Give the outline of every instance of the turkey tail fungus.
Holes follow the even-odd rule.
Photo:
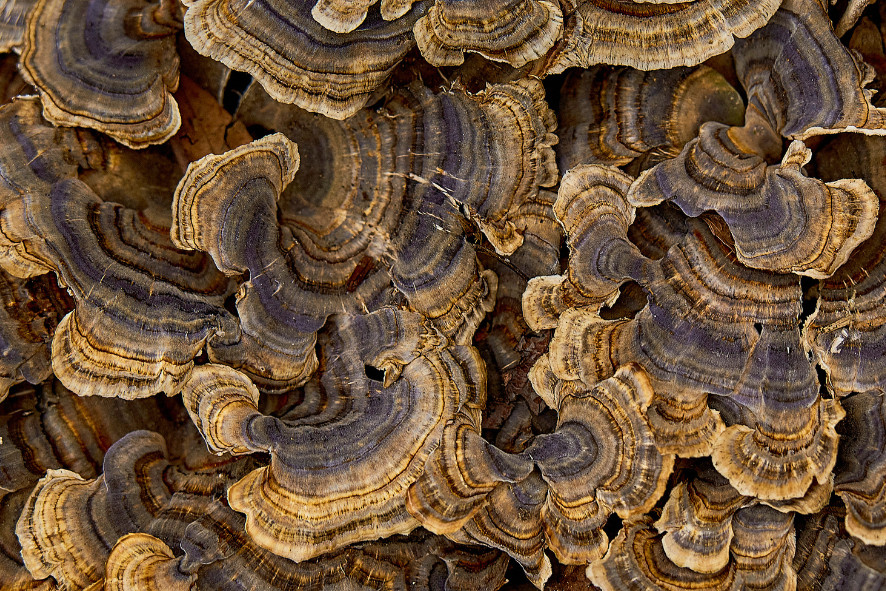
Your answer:
[[[0,261],[0,589],[12,591],[308,591],[693,590],[827,591],[886,588],[886,65],[886,0],[61,0],[0,0]]]

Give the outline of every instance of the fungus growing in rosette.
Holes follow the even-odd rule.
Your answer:
[[[261,414],[257,409],[258,391],[245,375],[225,366],[209,365],[195,369],[182,391],[185,404],[212,451],[271,453],[271,463],[250,473],[227,492],[230,507],[247,515],[246,529],[258,545],[298,562],[349,544],[411,531],[420,524],[405,509],[405,493],[420,475],[430,455],[439,444],[445,426],[460,408],[481,408],[485,403],[485,374],[478,353],[471,347],[452,344],[418,314],[385,308],[368,315],[334,316],[330,333],[324,333],[320,345],[321,389],[334,398],[335,414],[319,424],[310,417],[278,418]],[[383,373],[378,382],[367,367]]]
[[[677,157],[666,161],[641,174],[628,191],[627,200],[636,207],[646,207],[665,201],[677,204],[686,215],[697,217],[706,212],[715,211],[727,225],[738,259],[747,266],[778,273],[794,273],[819,278],[829,277],[848,260],[853,250],[870,236],[876,223],[879,205],[877,197],[866,183],[859,179],[842,179],[826,183],[805,175],[802,170],[813,155],[800,140],[792,142],[778,165],[767,165],[762,142],[749,146],[746,139],[760,140],[754,129],[766,129],[765,122],[753,127],[737,128],[709,122],[701,128],[699,137],[688,143]]]
[[[464,542],[482,543],[498,548],[515,558],[535,585],[542,589],[552,570],[543,549],[550,548],[562,564],[586,564],[605,554],[609,539],[602,529],[614,513],[625,519],[646,513],[662,495],[673,465],[673,456],[660,454],[643,413],[653,394],[647,378],[640,368],[627,366],[589,391],[573,383],[559,385],[554,398],[545,399],[550,407],[558,410],[558,421],[553,433],[537,435],[521,453],[506,453],[480,438],[479,412],[462,411],[444,430],[441,443],[431,456],[420,479],[409,489],[407,508],[426,528]]]
[[[474,246],[465,238],[465,225],[476,223],[498,251],[513,253],[520,245],[540,189],[557,181],[552,149],[554,121],[538,82],[492,86],[476,96],[460,92],[434,94],[417,84],[394,95],[380,112],[365,111],[342,124],[259,101],[264,109],[256,118],[310,146],[316,157],[303,155],[306,169],[297,175],[298,154],[294,143],[279,132],[220,156],[208,156],[190,166],[175,195],[173,239],[178,246],[207,251],[225,274],[243,276],[237,302],[242,336],[239,341],[209,348],[210,358],[245,371],[263,390],[279,390],[303,383],[316,367],[314,336],[332,313],[370,311],[403,302],[433,321],[442,332],[460,344],[467,343],[495,300],[496,275],[480,266]],[[508,174],[514,158],[523,163],[520,174]]]
[[[843,414],[837,401],[820,399],[815,373],[801,345],[800,326],[801,292],[798,277],[777,275],[744,267],[727,244],[717,239],[700,220],[688,220],[685,235],[658,260],[645,257],[628,239],[627,231],[635,212],[625,196],[630,178],[614,169],[591,165],[575,169],[565,176],[555,210],[565,225],[571,250],[569,275],[533,280],[523,299],[528,321],[557,326],[548,357],[538,362],[547,365],[557,381],[579,381],[589,387],[614,374],[619,366],[636,362],[648,373],[653,389],[664,397],[660,412],[672,401],[683,400],[690,409],[698,407],[709,393],[724,397],[751,411],[756,419],[750,425],[735,424],[723,429],[715,412],[693,411],[699,431],[717,435],[706,451],[697,438],[667,425],[667,415],[680,422],[680,413],[658,413],[654,423],[660,432],[675,431],[690,444],[687,457],[712,453],[715,466],[743,494],[773,501],[803,496],[815,479],[824,484],[836,460],[837,437],[834,427]],[[629,279],[640,284],[648,302],[631,318],[607,320],[598,314],[603,305],[615,301],[620,284]],[[579,306],[564,307],[558,293],[580,292]]]
[[[753,497],[740,494],[735,488],[706,461],[701,461],[695,475],[674,486],[658,520],[654,523],[654,527],[665,536],[660,540],[665,554],[677,566],[700,573],[717,573],[727,567],[735,553],[731,545],[735,535],[739,535],[735,529],[734,518],[745,508],[762,504]],[[805,496],[787,501],[765,501],[761,503],[789,516],[795,513],[806,515],[819,512],[826,506],[831,496],[833,485],[829,482],[823,485],[813,484]],[[777,523],[784,520],[768,513]]]
[[[76,308],[61,320],[53,338],[52,355],[54,373],[68,387],[82,395],[99,395],[132,398],[152,395],[162,390],[172,395],[209,337],[236,336],[237,326],[222,304],[229,291],[229,282],[203,254],[175,250],[168,236],[169,221],[151,216],[149,211],[138,212],[116,204],[103,202],[79,179],[66,179],[54,184],[48,195],[22,195],[22,218],[14,219],[17,211],[7,207],[3,220],[10,220],[10,236],[54,272],[72,295]]]
[[[161,204],[169,198],[160,188],[153,190],[136,187],[124,192],[140,209],[103,201],[78,175],[108,192],[131,179],[131,161],[106,147],[95,134],[86,131],[51,127],[42,122],[35,101],[19,101],[3,107],[0,134],[7,138],[0,167],[4,178],[0,216],[2,227],[2,266],[13,275],[32,278],[51,272],[74,300],[74,309],[60,320],[52,339],[52,362],[55,375],[68,387],[82,395],[99,395],[132,398],[152,395],[160,391],[175,393],[177,385],[209,338],[236,339],[237,323],[222,305],[233,286],[205,254],[178,250],[170,243],[168,210]]]

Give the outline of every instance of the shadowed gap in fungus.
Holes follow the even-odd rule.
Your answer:
[[[826,372],[820,363],[816,363],[815,368],[819,384],[819,390],[820,396],[824,399],[829,399],[833,397],[828,386],[828,377]]]
[[[247,73],[232,70],[227,80],[223,91],[222,102],[222,107],[232,115],[236,114],[243,97],[253,82],[253,77]]]
[[[631,280],[623,284],[619,295],[615,302],[610,306],[603,306],[599,314],[601,318],[607,320],[630,319],[634,318],[639,311],[646,305],[646,299],[641,287],[635,281]]]
[[[566,269],[568,265],[569,257],[570,253],[569,246],[565,240],[560,244],[559,255],[559,267],[562,269]]]
[[[225,299],[223,305],[226,310],[234,316],[239,318],[239,314],[236,307],[236,293],[232,293]]]
[[[266,136],[270,135],[275,132],[262,126],[257,124],[247,125],[247,130],[251,136],[256,140]]]
[[[382,383],[384,382],[385,372],[381,369],[371,365],[366,364],[364,367],[365,373],[367,378],[375,382]]]
[[[801,326],[805,325],[806,321],[814,312],[817,304],[818,294],[818,280],[811,277],[801,276],[801,289],[803,294],[802,305],[802,311],[799,318]]]
[[[818,303],[819,287],[818,281],[811,277],[801,276],[801,289],[803,294],[802,305],[802,311],[800,317],[800,326],[805,326],[810,316],[814,313]],[[828,377],[826,371],[819,362],[814,365],[818,381],[820,396],[824,399],[829,399],[833,397],[828,386]]]
[[[566,77],[566,74],[559,74],[544,78],[542,82],[545,89],[547,102],[551,109],[558,113],[559,110],[560,94],[562,86]],[[564,173],[567,171],[561,171]]]
[[[603,528],[603,530],[609,538],[611,540],[615,538],[621,530],[623,526],[623,521],[616,513],[612,513],[607,520]]]
[[[552,433],[556,429],[557,419],[557,412],[553,409],[549,408],[545,408],[542,412],[537,415],[533,415],[532,420],[532,426],[537,433]]]

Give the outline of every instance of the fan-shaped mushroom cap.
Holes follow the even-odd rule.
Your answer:
[[[85,481],[75,473],[65,470],[49,470],[31,494],[15,529],[21,545],[24,562],[31,574],[38,579],[52,577],[65,586],[83,589],[102,577],[106,556],[100,552],[108,540],[112,542],[123,533],[115,529],[104,498],[104,483],[101,478],[91,481]],[[82,507],[90,507],[91,511],[85,515],[82,511]],[[92,522],[87,527],[81,520]]]
[[[317,0],[311,12],[314,19],[324,27],[336,33],[348,33],[360,26],[366,18],[369,8],[379,0]],[[408,12],[415,0],[381,0],[380,7],[380,13],[383,19],[391,21],[400,18]]]
[[[580,164],[600,164],[623,165],[644,154],[676,156],[684,144],[696,137],[701,123],[715,121],[730,125],[740,125],[745,108],[740,95],[718,72],[706,66],[646,72],[624,67],[595,66],[588,70],[574,71],[567,76],[561,89],[558,112],[559,128],[558,160],[561,170],[566,171]]]
[[[749,499],[734,489],[725,478],[709,468],[690,481],[677,483],[672,490],[659,518],[654,525],[659,532],[665,534],[661,542],[663,548],[669,559],[678,566],[702,573],[715,573],[725,568],[730,560],[729,550],[733,538],[732,517],[739,508],[748,503]]]
[[[637,521],[625,524],[610,546],[606,556],[590,565],[587,570],[587,577],[604,591],[644,591],[650,589],[659,589],[674,591],[703,588],[717,591],[724,590],[737,591],[742,588],[741,579],[737,574],[735,565],[732,561],[724,568],[714,573],[700,573],[675,565],[666,555],[661,542],[662,534],[657,535],[651,524],[651,518],[645,517]]]
[[[835,181],[827,184],[804,175],[800,169],[811,159],[811,153],[799,140],[791,143],[779,166],[767,166],[762,157],[733,139],[732,128],[710,122],[703,126],[699,138],[688,144],[678,157],[662,163],[643,173],[631,187],[627,197],[634,206],[650,205],[665,200],[674,201],[687,215],[698,216],[707,211],[716,211],[728,225],[740,261],[751,267],[782,273],[792,272],[818,278],[829,277],[847,260],[854,249],[872,234],[877,219],[878,199],[864,181],[857,179]]]
[[[292,179],[298,167],[299,157],[296,145],[279,133],[219,155],[209,155],[190,165],[175,194],[173,204],[172,241],[179,247],[207,252],[222,272],[231,275],[249,273],[249,282],[241,286],[237,302],[241,333],[239,341],[231,341],[209,349],[211,360],[226,360],[250,373],[268,377],[285,385],[298,385],[304,382],[317,367],[315,351],[316,333],[325,321],[325,316],[315,317],[305,303],[297,302],[302,291],[283,287],[299,283],[287,276],[286,251],[291,249],[291,234],[279,227],[276,218],[276,200],[282,190]],[[278,301],[271,299],[279,293]]]
[[[749,269],[738,263],[728,245],[716,239],[702,222],[690,219],[689,232],[657,262],[645,257],[627,239],[625,213],[608,213],[632,211],[619,188],[594,179],[606,168],[589,166],[572,171],[576,178],[583,177],[593,189],[596,183],[609,187],[596,199],[576,199],[559,215],[569,234],[573,220],[592,220],[580,231],[597,239],[584,243],[572,241],[572,258],[588,268],[586,283],[617,286],[623,279],[632,279],[644,288],[648,302],[632,319],[605,320],[590,307],[569,309],[560,316],[547,360],[553,373],[561,380],[580,380],[589,386],[612,375],[620,364],[638,362],[650,376],[654,388],[714,394],[727,397],[753,413],[755,423],[729,427],[718,436],[714,452],[715,464],[741,493],[773,501],[803,496],[815,478],[824,483],[835,459],[837,438],[833,427],[843,415],[836,401],[820,402],[815,374],[802,349],[799,327],[801,293],[798,278]],[[716,418],[710,415],[699,427],[716,430]],[[561,198],[571,194],[569,174],[561,186]],[[532,283],[523,301],[531,298]]]
[[[886,486],[882,472],[886,467],[886,405],[883,392],[868,391],[844,399],[843,404],[847,415],[840,427],[842,441],[835,478],[835,491],[843,500],[846,506],[846,529],[848,533],[868,544],[886,545]]]
[[[54,185],[48,196],[23,195],[23,219],[12,220],[15,210],[7,209],[3,219],[24,224],[6,235],[13,235],[49,267],[53,268],[76,300],[76,309],[61,321],[53,339],[53,369],[63,384],[82,395],[100,395],[130,398],[152,395],[161,390],[173,394],[207,339],[215,335],[233,335],[237,327],[221,305],[229,289],[228,282],[203,255],[174,250],[168,236],[168,222],[109,203],[103,203],[83,182],[68,178]]]
[[[545,551],[545,535],[541,514],[548,489],[538,471],[533,471],[528,477],[518,483],[506,483],[495,488],[489,495],[487,501],[461,529],[448,536],[459,543],[480,544],[502,550],[516,560],[524,570],[528,579],[539,589],[543,589],[552,572],[551,562]]]
[[[657,448],[664,454],[674,454],[680,457],[698,457],[710,455],[714,443],[725,428],[724,423],[718,411],[709,408],[707,394],[691,389],[677,389],[671,390],[659,388],[655,393],[652,402],[647,410],[647,418],[654,434]]]
[[[512,83],[491,85],[473,96],[456,87],[455,92],[434,95],[417,85],[411,85],[410,91],[420,103],[411,109],[422,113],[422,119],[414,124],[421,135],[426,156],[418,163],[411,179],[425,186],[412,198],[426,202],[419,209],[447,201],[455,202],[470,221],[476,223],[499,254],[511,254],[522,244],[522,236],[516,231],[515,222],[523,213],[520,208],[536,200],[541,187],[549,187],[557,183],[557,170],[552,147],[558,140],[555,134],[556,118],[545,102],[543,85],[537,80],[522,79]]]
[[[586,165],[571,170],[563,177],[554,210],[565,229],[570,250],[582,255],[570,257],[568,269],[568,281],[586,298],[601,298],[605,301],[613,300],[620,283],[629,277],[620,270],[625,259],[640,258],[640,253],[626,238],[627,230],[634,219],[634,209],[624,198],[632,179],[628,175],[613,167]]]
[[[757,588],[790,591],[796,588],[796,574],[791,564],[795,548],[795,536],[793,528],[793,516],[764,506],[755,506],[737,510],[732,520],[733,536],[729,547],[731,558],[727,564],[715,572],[703,573],[680,567],[670,561],[664,550],[661,533],[657,537],[648,517],[625,525],[610,547],[606,557],[589,565],[587,573],[592,582],[605,590],[644,589],[736,589]]]
[[[118,538],[150,522],[152,514],[170,495],[162,483],[162,471],[168,464],[165,460],[165,447],[162,437],[154,433],[135,432],[126,436],[106,453],[103,476],[89,481],[68,470],[49,470],[34,489],[16,527],[16,532],[22,545],[22,556],[27,567],[36,578],[52,576],[63,585],[83,588],[102,578],[108,554]],[[137,459],[144,459],[143,463],[136,468]]]
[[[746,39],[737,41],[734,51],[736,73],[747,91],[750,102],[760,105],[776,130],[784,137],[801,140],[814,135],[852,131],[868,134],[886,134],[886,111],[870,104],[874,91],[864,89],[874,78],[874,70],[840,42],[831,29],[831,22],[824,8],[817,0],[787,0],[765,27]]]
[[[558,195],[552,191],[540,189],[536,196],[528,198],[517,208],[515,214],[509,214],[518,233],[522,234],[523,242],[518,249],[508,256],[506,267],[522,276],[518,295],[515,299],[519,301],[525,288],[524,282],[526,278],[554,273],[560,271],[560,252],[564,234],[563,229],[552,210]],[[510,293],[507,286],[508,280],[503,280],[505,297],[509,297]]]
[[[3,470],[0,476],[0,488],[11,491],[31,488],[48,469],[68,469],[85,478],[93,478],[101,473],[104,455],[112,444],[130,432],[150,426],[158,431],[169,433],[173,427],[168,419],[161,413],[153,399],[127,403],[117,399],[95,398],[81,398],[65,388],[56,380],[49,380],[31,391],[19,392],[6,403],[4,423],[0,430],[0,455],[3,459]]]
[[[177,427],[157,404],[159,399],[125,402],[120,400],[94,397],[82,398],[73,394],[56,381],[50,381],[31,391],[18,391],[5,403],[2,412],[5,424],[0,428],[0,539],[0,579],[7,588],[25,590],[48,587],[53,579],[47,579],[42,583],[14,585],[14,581],[33,580],[21,559],[21,547],[15,533],[15,525],[35,484],[47,470],[63,468],[74,471],[82,478],[94,478],[101,470],[105,453],[111,445],[132,431],[149,426],[169,434],[178,433]],[[64,565],[67,560],[78,561],[79,554],[59,551],[56,572],[79,569],[78,564]],[[187,439],[177,436],[174,447],[179,454],[187,444]],[[88,507],[74,507],[78,514],[90,512]],[[67,538],[52,537],[52,543],[64,543]],[[95,572],[102,571],[101,559],[96,559]],[[105,501],[98,499],[99,511]],[[81,539],[73,543],[80,544],[85,542]],[[8,494],[4,490],[17,490]]]
[[[212,199],[225,199],[215,195],[241,192],[243,185],[267,185],[271,188],[270,197],[274,200],[292,180],[299,166],[299,153],[296,145],[281,134],[274,134],[230,151],[222,155],[208,155],[190,167],[184,179],[179,185],[173,206],[177,213],[171,230],[174,241],[182,247],[206,251],[219,261],[219,269],[230,274],[243,272],[245,266],[240,256],[223,251],[224,225],[225,218],[217,219],[223,212],[223,208],[213,207]],[[252,179],[253,169],[258,170],[258,180]]]
[[[743,580],[744,588],[753,588],[789,591],[796,589],[796,574],[792,565],[795,549],[795,536],[792,513],[784,513],[763,505],[755,505],[737,511],[732,519],[733,537],[731,548],[733,559]]]
[[[662,456],[656,445],[644,413],[652,397],[652,389],[644,372],[637,366],[626,366],[588,392],[569,383],[561,385],[557,430],[549,435],[539,435],[525,453],[536,461],[551,491],[541,512],[550,546],[561,562],[572,564],[585,563],[598,558],[605,552],[607,541],[602,529],[612,512],[625,519],[646,513],[663,494],[673,466],[673,456]]]
[[[118,183],[128,178],[128,170],[115,150],[105,150],[90,132],[50,127],[41,120],[37,102],[24,100],[0,107],[0,135],[5,140],[0,161],[0,224],[2,228],[0,264],[10,273],[27,277],[53,271],[76,300],[77,311],[62,322],[62,328],[56,331],[53,361],[58,377],[82,394],[118,395],[121,386],[134,388],[122,394],[129,398],[150,395],[167,388],[172,392],[176,380],[211,335],[229,330],[228,338],[235,338],[237,326],[221,305],[231,286],[205,256],[175,250],[170,242],[168,212],[151,204],[153,192],[139,187],[127,191],[147,210],[139,212],[100,200],[86,184],[74,178],[80,167],[91,173],[82,175],[104,191],[114,193],[106,177],[119,174]]]
[[[171,93],[177,89],[179,60],[175,50],[175,34],[181,26],[177,3],[170,0],[159,0],[153,4],[134,2],[108,2],[94,6],[88,2],[65,2],[61,0],[39,0],[30,14],[22,55],[22,75],[40,91],[46,117],[55,124],[94,128],[133,148],[164,142],[176,133],[180,124],[178,107]]]
[[[65,178],[75,178],[79,168],[89,169],[98,164],[100,150],[97,143],[90,133],[67,128],[57,128],[47,125],[41,115],[40,103],[33,99],[18,99],[12,103],[0,106],[0,194],[0,216],[8,206],[21,207],[15,203],[20,202],[23,194],[47,194],[54,183]],[[0,264],[9,273],[18,277],[29,277],[49,272],[53,269],[8,235],[8,229],[0,233]],[[19,218],[25,215],[19,210],[14,217]],[[23,222],[14,218],[13,223],[17,225]]]
[[[106,564],[104,587],[105,591],[124,591],[132,589],[147,591],[187,591],[192,588],[197,575],[182,573],[178,567],[178,561],[172,551],[165,543],[153,536],[143,533],[131,533],[120,538],[111,551]]]
[[[558,316],[565,310],[572,307],[593,305],[597,307],[612,304],[618,296],[618,286],[627,277],[614,261],[629,258],[641,260],[640,252],[626,238],[627,231],[634,219],[634,209],[624,197],[633,179],[616,168],[596,165],[583,165],[569,171],[562,179],[558,198],[554,205],[554,211],[566,231],[568,245],[573,253],[582,252],[581,256],[570,256],[567,276],[538,277],[531,280],[523,297],[523,309],[528,325],[537,330],[556,326]]]
[[[177,541],[190,521],[195,520],[211,497],[220,495],[243,472],[244,464],[222,460],[228,466],[210,466],[204,471],[199,464],[185,469],[170,465],[163,436],[147,431],[134,431],[122,438],[108,450],[103,463],[104,474],[90,482],[67,470],[51,470],[40,480],[29,498],[16,527],[16,532],[22,545],[22,556],[27,567],[35,577],[53,576],[63,587],[83,589],[93,584],[101,584],[111,549],[123,535],[141,531],[162,536],[168,534]],[[195,505],[186,500],[203,498],[205,502]]]
[[[855,250],[851,258],[830,278],[820,283],[816,311],[809,319],[804,331],[804,341],[828,376],[828,386],[841,397],[852,392],[886,391],[886,370],[882,362],[886,348],[886,254],[883,246],[886,235],[886,209],[883,205],[886,188],[882,173],[882,163],[886,153],[886,141],[878,137],[845,136],[838,137],[824,149],[818,163],[820,174],[827,179],[846,174],[864,179],[880,197],[881,213],[871,237]]]
[[[810,413],[793,412],[772,413],[767,419],[772,422],[764,428],[759,422],[755,429],[741,425],[728,426],[717,440],[712,455],[715,466],[743,494],[769,500],[780,500],[803,496],[815,480],[824,485],[835,464],[838,438],[835,427],[845,414],[840,405],[832,400],[823,400],[812,406]],[[790,431],[785,431],[785,421],[792,423]],[[779,413],[784,416],[779,427]],[[799,422],[800,417],[806,418],[806,423]],[[789,438],[782,433],[791,433]]]
[[[648,292],[650,303],[631,320],[604,320],[597,314],[587,309],[571,309],[562,315],[551,346],[551,366],[561,379],[581,380],[590,385],[612,374],[616,366],[638,360],[653,379],[653,387],[672,388],[681,387],[727,395],[741,392],[742,400],[750,403],[759,396],[758,376],[742,378],[742,371],[759,337],[753,326],[755,319],[775,331],[768,339],[782,338],[779,333],[786,328],[799,341],[796,316],[799,312],[799,282],[784,275],[773,282],[770,275],[745,269],[729,257],[723,245],[698,223],[683,242],[670,250],[656,265],[645,265],[648,276],[637,275]],[[804,363],[804,381],[790,389],[810,386],[814,381],[808,364]],[[708,302],[703,310],[696,305],[699,299]],[[611,259],[619,263],[625,259]]]
[[[417,530],[408,537],[393,537],[385,540],[354,545],[310,560],[296,563],[271,553],[256,545],[246,532],[244,516],[217,502],[212,502],[201,517],[188,527],[180,544],[185,553],[179,567],[186,572],[196,569],[198,590],[221,591],[303,588],[319,584],[332,588],[387,589],[405,588],[430,591],[434,580],[440,581],[439,566],[444,563],[446,588],[466,591],[477,588],[498,589],[503,583],[508,560],[505,554],[486,548],[460,548],[443,537],[430,535],[423,530]]]
[[[352,542],[412,531],[418,524],[404,509],[405,491],[419,476],[431,452],[438,445],[445,424],[462,405],[476,408],[484,403],[485,385],[481,359],[473,348],[450,345],[417,314],[386,309],[369,315],[336,318],[334,333],[324,347],[322,387],[340,396],[340,413],[321,425],[260,415],[254,405],[257,394],[245,376],[227,367],[210,365],[197,368],[182,392],[190,413],[213,449],[264,450],[272,454],[271,466],[255,470],[228,491],[230,507],[247,514],[247,529],[259,545],[290,559],[303,560]],[[377,367],[385,372],[384,385],[366,378],[364,367]],[[336,457],[328,457],[329,445],[335,445]]]
[[[25,31],[27,18],[30,11],[38,0],[4,0],[0,5],[0,52],[8,52],[21,45]]]
[[[576,7],[565,27],[563,40],[546,59],[546,72],[559,73],[571,66],[588,67],[597,64],[625,65],[644,70],[651,70],[696,65],[731,48],[736,37],[746,37],[766,23],[779,7],[778,0],[766,0],[754,3],[743,0],[696,0],[688,2],[645,2],[630,0],[611,2],[603,0],[580,0],[566,3]]]
[[[425,16],[418,20],[414,27],[415,39],[424,59],[434,66],[449,66],[463,64],[465,51],[474,51],[491,60],[506,62],[518,68],[545,55],[561,36],[563,25],[562,12],[557,3],[544,0],[490,0],[465,2],[457,0],[437,0]]]
[[[534,466],[530,458],[505,453],[485,441],[480,434],[480,410],[467,408],[459,411],[453,420],[444,427],[440,444],[425,464],[423,474],[408,490],[406,505],[407,510],[421,522],[422,526],[435,533],[450,534],[461,528],[486,503],[489,493],[502,483],[515,483],[528,477]]]
[[[3,526],[0,532],[0,548],[3,552],[0,556],[0,579],[10,591],[55,591],[58,587],[55,580],[51,578],[39,580],[34,578],[23,564],[20,552],[21,547],[15,534],[15,525],[30,492],[28,488],[14,492],[0,491],[0,522]]]
[[[830,29],[830,22],[821,5],[803,0],[794,0],[784,5],[767,27],[759,31],[750,39],[738,44],[735,50],[736,70],[753,102],[759,104],[783,136],[799,139],[818,134],[857,131],[867,134],[884,134],[883,112],[870,103],[874,91],[863,89],[874,77],[873,68],[863,62],[855,52],[844,47]],[[819,83],[799,92],[795,85],[786,81],[798,78],[814,80]],[[826,63],[818,57],[823,54],[828,55]]]
[[[424,473],[410,489],[407,508],[424,526],[464,542],[472,539],[501,548],[517,560],[537,586],[545,582],[547,569],[537,541],[544,538],[562,563],[581,564],[604,555],[608,541],[602,527],[613,512],[625,518],[646,512],[662,494],[673,465],[673,457],[659,454],[643,413],[653,393],[643,371],[631,365],[591,390],[572,384],[559,384],[555,398],[548,401],[558,411],[559,421],[553,433],[537,436],[520,454],[508,454],[484,442],[479,435],[479,417],[464,410],[445,428],[442,442],[426,464]],[[520,518],[514,518],[514,503],[526,505],[525,511],[516,510]]]
[[[426,10],[425,1],[421,1],[402,17],[392,21],[385,21],[374,11],[359,27],[349,33],[339,34],[326,29],[312,18],[310,9],[315,0],[187,0],[185,19],[185,34],[196,50],[225,64],[235,70],[245,71],[254,76],[275,100],[296,104],[302,108],[338,119],[343,119],[357,112],[415,43],[408,35],[415,22]]]
[[[208,156],[190,167],[176,194],[174,236],[177,245],[208,251],[223,271],[232,275],[249,271],[249,281],[242,285],[238,303],[243,339],[229,346],[210,348],[210,357],[246,371],[264,390],[302,383],[316,366],[312,349],[316,333],[331,313],[370,310],[399,301],[399,294],[456,341],[466,343],[494,301],[496,276],[479,268],[473,246],[464,239],[463,215],[477,223],[499,251],[513,252],[523,239],[517,224],[525,227],[538,199],[539,186],[557,182],[552,150],[554,121],[537,81],[493,86],[477,96],[456,92],[435,95],[417,84],[395,95],[379,113],[364,112],[343,123],[324,121],[291,108],[277,115],[273,105],[264,104],[267,122],[308,143],[318,158],[306,157],[306,170],[296,175],[295,145],[279,133],[219,156]],[[513,158],[523,162],[520,175],[508,174]],[[293,186],[281,193],[292,178]]]

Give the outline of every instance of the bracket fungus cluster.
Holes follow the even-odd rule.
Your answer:
[[[768,590],[886,589],[886,98],[886,4],[878,1],[759,0],[0,0],[0,176],[0,588],[12,591],[263,591],[277,589],[439,589]]]

